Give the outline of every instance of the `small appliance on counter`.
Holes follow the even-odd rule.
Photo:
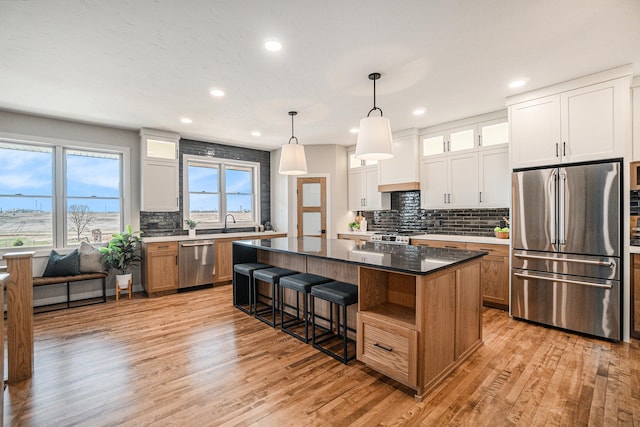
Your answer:
[[[392,244],[401,245],[408,245],[410,242],[410,236],[416,235],[421,233],[415,232],[411,232],[383,231],[375,232],[371,237],[371,242],[375,242]]]

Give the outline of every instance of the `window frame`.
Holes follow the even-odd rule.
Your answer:
[[[132,223],[130,190],[131,176],[130,169],[131,155],[129,147],[87,142],[71,141],[47,137],[22,135],[0,132],[0,141],[17,145],[36,146],[51,148],[53,157],[52,184],[52,246],[21,246],[20,250],[33,250],[36,256],[48,255],[51,249],[66,251],[77,247],[77,245],[68,246],[66,239],[67,234],[66,207],[65,150],[69,150],[103,152],[107,154],[115,154],[120,156],[120,231],[124,231],[125,225]],[[15,247],[9,248],[0,248],[0,254],[17,251]]]
[[[252,202],[254,207],[253,212],[253,220],[244,222],[227,222],[227,228],[241,228],[254,227],[260,223],[261,215],[260,203],[261,199],[261,191],[259,183],[260,175],[260,163],[248,161],[184,154],[183,156],[182,171],[183,193],[182,197],[183,205],[183,230],[189,230],[184,220],[189,219],[190,208],[189,175],[189,163],[203,163],[218,167],[219,201],[220,206],[219,221],[200,222],[195,229],[211,229],[224,227],[224,219],[227,213],[226,171],[227,167],[249,169],[252,171],[252,185],[253,189]]]

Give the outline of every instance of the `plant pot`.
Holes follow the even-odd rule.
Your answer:
[[[504,232],[500,231],[500,232],[495,231],[497,232],[494,232],[496,237],[500,239],[509,239],[509,233],[508,231]]]
[[[128,282],[132,280],[132,274],[131,273],[127,274],[122,274],[116,275],[116,282],[118,286],[119,289],[128,289],[128,284],[130,283]]]
[[[190,229],[189,228],[188,233],[189,238],[195,238],[196,236],[196,230],[194,229]]]

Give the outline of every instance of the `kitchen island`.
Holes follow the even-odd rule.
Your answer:
[[[482,309],[480,274],[480,261],[487,252],[365,242],[304,237],[238,241],[233,243],[233,263],[259,262],[318,275],[357,285],[359,290],[356,331],[357,360],[415,390],[415,396],[419,401],[467,358],[482,344]],[[234,294],[239,302],[249,298],[245,290],[234,288]]]

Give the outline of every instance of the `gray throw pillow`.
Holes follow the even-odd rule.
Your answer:
[[[62,276],[77,275],[80,273],[79,268],[79,251],[76,249],[67,255],[60,255],[54,250],[51,251],[46,268],[43,274],[43,277],[53,277]]]
[[[80,273],[92,273],[105,272],[106,268],[102,260],[102,255],[99,251],[99,249],[94,247],[90,244],[83,241],[80,246],[79,251],[79,269]]]

